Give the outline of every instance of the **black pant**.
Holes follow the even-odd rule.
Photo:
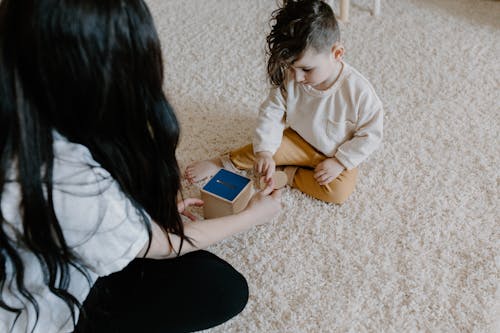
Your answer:
[[[248,286],[244,277],[225,261],[206,251],[197,251],[174,259],[160,260],[136,259],[123,270],[97,280],[83,306],[84,313],[80,316],[75,333],[100,332],[112,333],[141,332],[155,333],[178,332],[190,332],[209,328],[221,324],[241,312],[248,301]]]

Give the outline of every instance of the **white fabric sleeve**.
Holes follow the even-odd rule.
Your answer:
[[[355,131],[352,138],[341,145],[335,154],[336,159],[349,170],[357,167],[363,161],[375,150],[379,147],[383,136],[383,109],[382,104],[375,94],[368,90],[360,98],[358,106],[358,118]]]
[[[284,129],[285,127],[285,116],[286,108],[285,99],[280,89],[278,88],[272,88],[269,93],[268,97],[261,105],[259,109],[259,114],[256,127],[254,134],[253,145],[254,153],[265,151],[269,151],[274,155],[281,143]]]
[[[58,180],[54,179],[54,188],[53,192],[54,208],[68,246],[77,254],[89,270],[100,276],[104,276],[122,269],[135,258],[147,243],[148,237],[146,226],[143,220],[150,218],[146,213],[142,214],[135,207],[132,202],[121,190],[118,184],[107,171],[98,166],[83,165],[67,167],[68,162],[61,163],[56,161],[54,167],[55,174],[59,175]]]

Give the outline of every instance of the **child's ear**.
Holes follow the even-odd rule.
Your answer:
[[[337,60],[338,61],[342,60],[343,57],[345,52],[345,49],[343,45],[339,43],[335,43],[332,47],[331,52],[333,59]]]

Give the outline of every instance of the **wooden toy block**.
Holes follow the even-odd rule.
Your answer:
[[[201,198],[204,202],[204,216],[206,219],[220,217],[238,213],[242,211],[247,205],[252,195],[253,189],[253,182],[248,178],[224,169],[220,169],[213,177],[201,190]]]
[[[283,171],[275,171],[272,177],[274,182],[274,189],[280,189],[287,185],[288,179],[286,173]],[[260,181],[260,189],[264,189],[266,186],[265,178],[261,176]]]

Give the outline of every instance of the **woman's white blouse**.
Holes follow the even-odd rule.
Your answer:
[[[148,241],[147,230],[143,222],[143,217],[132,204],[130,200],[121,190],[117,182],[93,159],[89,150],[84,146],[70,142],[58,134],[54,132],[54,180],[53,199],[55,212],[67,244],[81,260],[90,275],[90,285],[84,275],[70,266],[71,281],[68,291],[83,303],[92,286],[99,276],[104,276],[121,270],[135,258]],[[43,282],[43,274],[38,260],[25,246],[20,239],[23,231],[19,207],[20,203],[20,186],[15,180],[15,172],[11,171],[9,177],[13,181],[5,183],[1,199],[1,210],[5,221],[3,227],[10,239],[21,255],[25,268],[24,282],[27,289],[32,293],[39,305],[39,314],[38,321],[33,332],[37,333],[58,332],[73,332],[73,325],[69,308],[62,300],[53,294]],[[0,308],[0,332],[31,332],[36,320],[35,308],[26,300],[19,297],[14,283],[9,283],[13,276],[12,263],[6,262],[7,282],[3,285],[2,295],[3,301],[10,306],[24,309],[16,321],[16,314]]]

